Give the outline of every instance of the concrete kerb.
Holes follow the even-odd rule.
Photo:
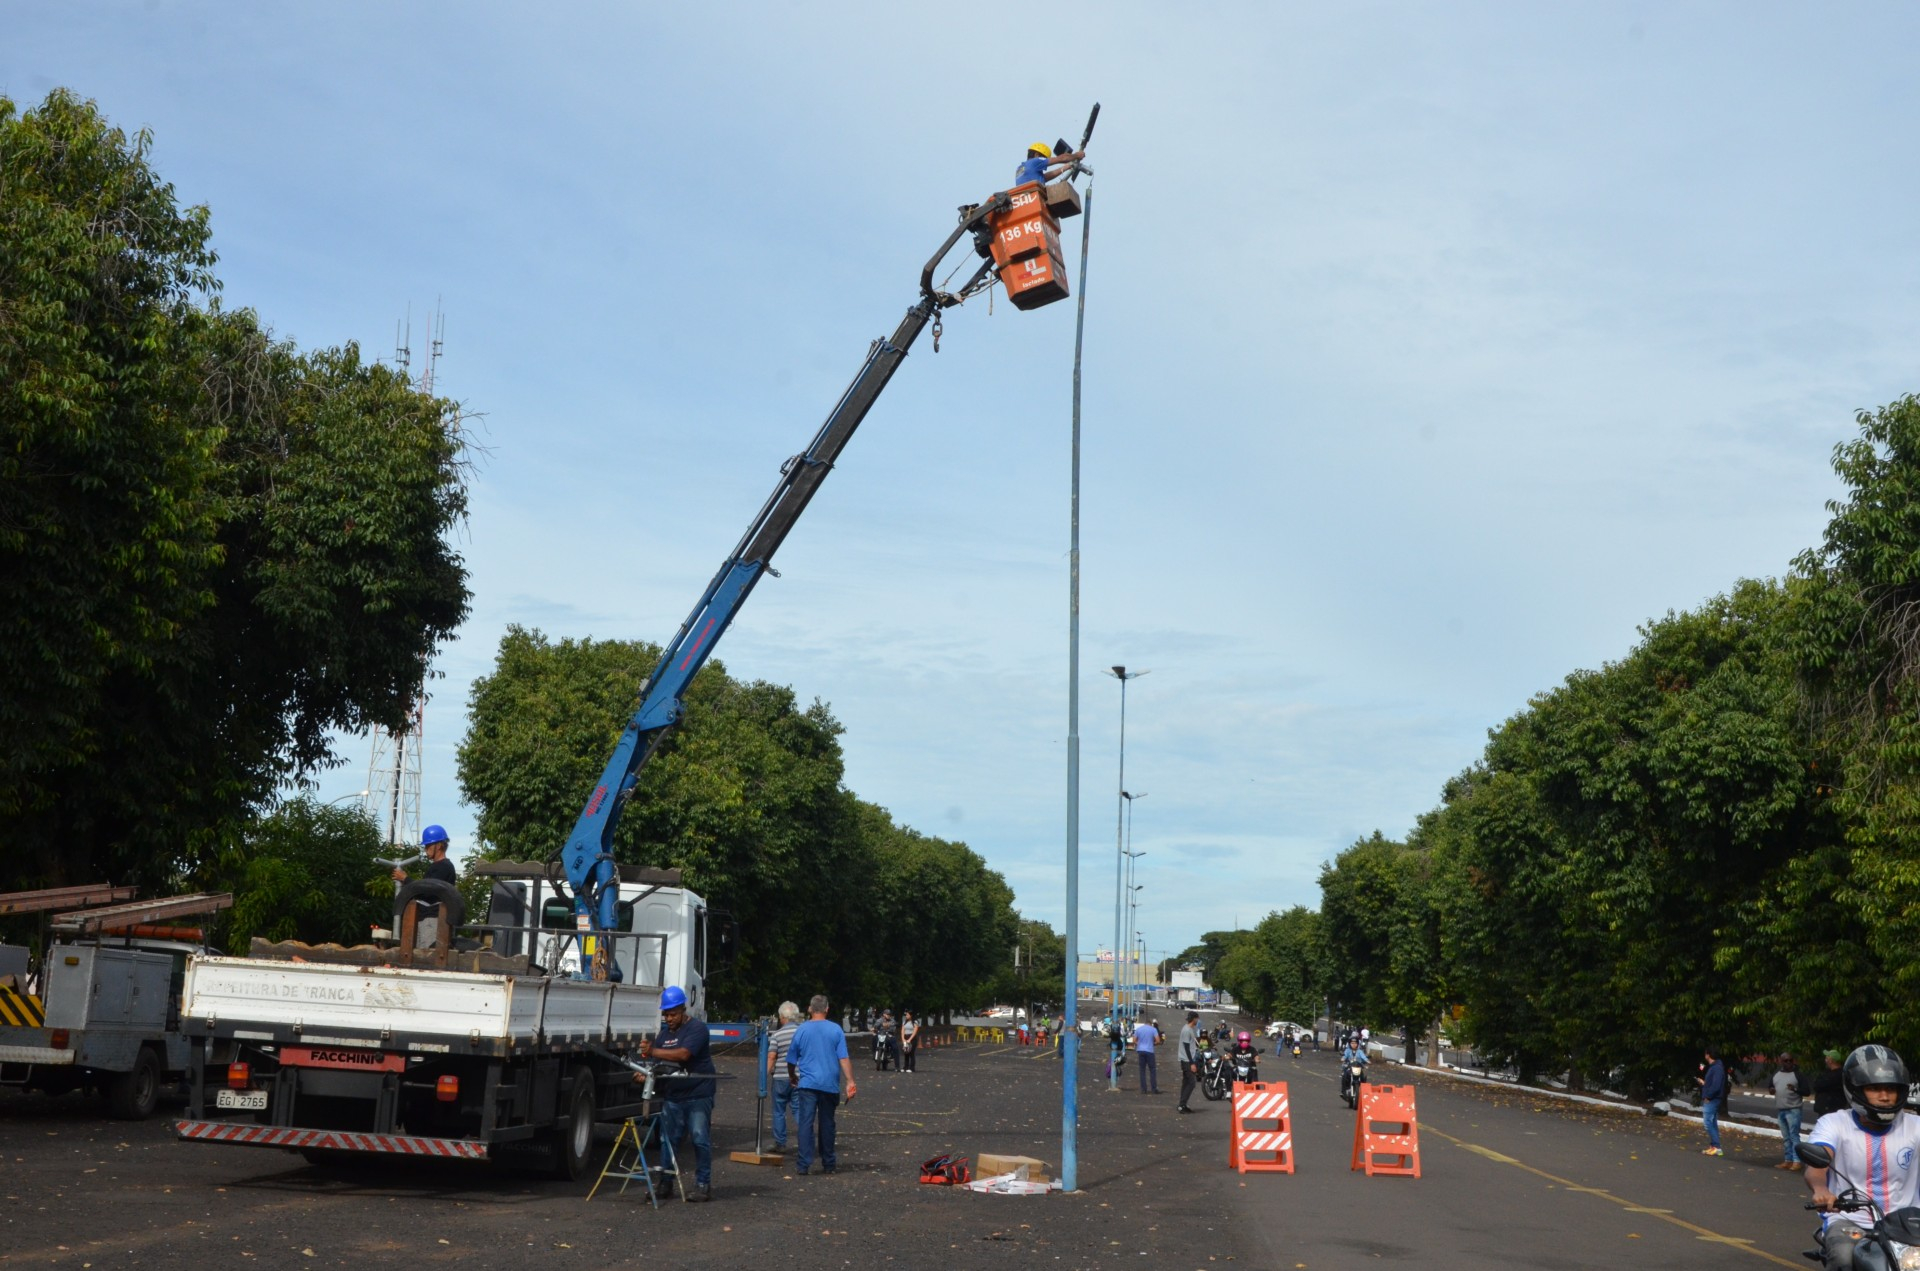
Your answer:
[[[1388,1064],[1417,1073],[1429,1074],[1463,1082],[1483,1085],[1639,1115],[1659,1115],[1655,1108],[1622,1100],[1607,1099],[1487,1077],[1476,1076],[1450,1068],[1429,1068],[1389,1059]],[[1767,1127],[1723,1118],[1718,1122],[1719,1128],[1779,1140],[1783,1135],[1777,1127]],[[1703,1118],[1690,1110],[1684,1111],[1668,1103],[1664,1114],[1678,1120],[1704,1126]]]

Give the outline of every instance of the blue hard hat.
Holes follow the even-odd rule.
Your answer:
[[[429,825],[422,831],[421,842],[422,848],[433,844],[447,842],[449,837],[446,831],[439,825]]]
[[[684,1007],[687,1001],[687,997],[684,991],[678,986],[668,986],[663,990],[660,1001],[660,1009],[664,1011]]]

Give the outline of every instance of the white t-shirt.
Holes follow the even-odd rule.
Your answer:
[[[1850,1109],[1822,1115],[1805,1138],[1828,1147],[1834,1153],[1834,1165],[1828,1176],[1828,1189],[1836,1195],[1848,1185],[1860,1190],[1884,1211],[1920,1204],[1920,1131],[1920,1116],[1903,1112],[1884,1134],[1875,1135],[1859,1128]],[[1826,1224],[1842,1216],[1865,1226],[1871,1224],[1871,1217],[1862,1211],[1824,1215]]]

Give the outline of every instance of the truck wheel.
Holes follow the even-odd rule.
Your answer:
[[[142,1120],[152,1115],[157,1103],[162,1075],[160,1059],[151,1048],[141,1047],[131,1071],[112,1077],[106,1089],[111,1115],[123,1120]]]
[[[568,1181],[577,1180],[586,1173],[592,1150],[596,1112],[594,1082],[592,1072],[584,1067],[576,1070],[567,1104],[567,1115],[554,1128],[552,1173],[557,1178]]]

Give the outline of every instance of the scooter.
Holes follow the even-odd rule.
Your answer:
[[[1851,1248],[1852,1265],[1860,1271],[1898,1271],[1920,1267],[1920,1207],[1905,1207],[1885,1212],[1836,1170],[1830,1176],[1846,1186],[1835,1194],[1834,1210],[1846,1213],[1850,1219],[1865,1229],[1865,1235]],[[1833,1170],[1833,1156],[1827,1146],[1803,1140],[1799,1147],[1799,1158],[1810,1168]],[[1827,1260],[1820,1249],[1806,1251],[1804,1256],[1824,1266]],[[1825,1225],[1814,1233],[1820,1242]],[[1816,1208],[1810,1201],[1805,1208]]]
[[[1344,1062],[1342,1067],[1341,1096],[1347,1103],[1350,1108],[1356,1108],[1361,1087],[1365,1081],[1365,1063],[1361,1061]]]

